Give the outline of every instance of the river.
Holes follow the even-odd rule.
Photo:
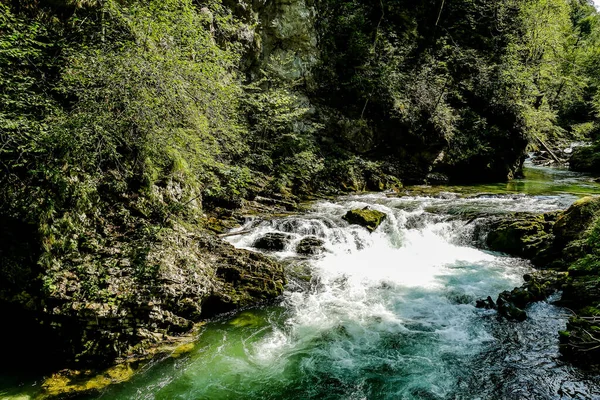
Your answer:
[[[560,360],[557,331],[565,327],[569,312],[552,304],[557,297],[527,307],[528,319],[521,324],[498,319],[495,311],[474,308],[475,300],[522,284],[522,275],[532,269],[527,261],[477,249],[472,215],[527,211],[541,212],[564,209],[580,196],[600,192],[600,186],[584,176],[567,171],[529,166],[524,179],[502,184],[427,188],[414,188],[406,195],[366,194],[315,202],[299,215],[264,220],[250,219],[238,230],[247,232],[229,239],[237,247],[251,249],[255,239],[269,232],[284,232],[294,237],[286,250],[271,254],[285,261],[294,272],[284,296],[275,303],[216,319],[203,326],[191,353],[149,364],[128,382],[111,387],[89,399],[461,399],[600,399],[600,377],[579,370]],[[367,206],[384,212],[389,216],[374,233],[346,223],[341,218],[348,210]],[[325,253],[304,259],[294,252],[296,242],[310,235],[324,240]],[[14,388],[0,386],[0,399],[16,399]]]

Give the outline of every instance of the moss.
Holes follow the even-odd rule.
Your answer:
[[[552,223],[547,220],[545,215],[519,214],[515,214],[501,219],[493,223],[487,236],[486,241],[487,246],[492,250],[528,258],[532,258],[547,248],[551,244],[552,237],[549,233]]]
[[[559,332],[559,337],[564,338],[569,338],[570,336],[570,332],[568,331],[559,331],[558,334]]]
[[[600,309],[594,306],[588,306],[579,310],[578,314],[583,317],[600,317]]]
[[[172,354],[171,353],[171,357],[176,358],[177,358],[185,354],[189,353],[193,351],[195,347],[195,343],[191,342],[187,343],[184,343],[176,347]]]
[[[385,220],[387,216],[385,213],[375,210],[366,208],[364,209],[357,209],[348,211],[343,217],[343,219],[350,223],[362,226],[372,232]]]
[[[553,232],[556,237],[556,246],[563,246],[570,242],[583,237],[599,215],[600,209],[600,197],[594,196],[589,196],[578,200],[556,220],[553,228]]]
[[[88,392],[98,391],[112,384],[121,383],[131,379],[135,371],[130,364],[119,364],[104,371],[96,375],[79,371],[66,371],[52,375],[52,376],[44,381],[42,385],[42,392],[41,396],[42,399],[61,396],[71,396]]]

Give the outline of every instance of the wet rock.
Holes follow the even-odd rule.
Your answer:
[[[320,253],[323,251],[324,241],[316,237],[306,237],[299,242],[296,247],[296,253],[303,255],[315,255]]]
[[[600,197],[584,197],[576,202],[564,212],[525,217],[518,215],[496,220],[491,223],[487,243],[490,248],[529,258],[538,266],[551,267],[554,271],[544,270],[524,277],[526,283],[518,288],[501,293],[497,300],[498,314],[508,319],[520,321],[527,317],[524,309],[529,303],[542,300],[555,291],[562,290],[562,296],[558,304],[573,310],[576,315],[570,318],[566,331],[560,332],[560,350],[564,358],[580,366],[599,368],[600,362],[600,267]],[[477,305],[485,308],[488,303],[481,301]]]
[[[523,321],[526,317],[524,309],[531,303],[545,300],[548,296],[554,293],[561,288],[567,278],[567,274],[561,272],[551,271],[540,271],[533,274],[528,274],[524,276],[525,283],[520,287],[515,288],[511,291],[505,291],[500,294],[496,302],[499,315],[511,320]],[[482,303],[484,309],[486,304]],[[490,299],[488,296],[488,304]]]
[[[365,207],[366,208],[361,209],[357,209],[348,211],[343,217],[343,219],[351,224],[359,225],[364,227],[372,232],[385,220],[387,216],[385,213]]]
[[[525,311],[518,307],[509,300],[510,296],[510,292],[506,291],[501,293],[496,302],[499,315],[508,319],[521,322],[527,318],[527,315]]]
[[[491,221],[488,226],[489,232],[486,238],[486,244],[488,248],[494,251],[498,251],[526,258],[534,258],[550,247],[553,240],[552,227],[557,216],[557,213],[535,214],[519,213],[501,217]]]
[[[488,309],[495,309],[497,308],[496,304],[491,297],[492,296],[489,296],[485,299],[480,299],[476,301],[476,306],[477,308]]]
[[[291,242],[292,236],[288,234],[274,232],[276,233],[268,233],[254,242],[253,247],[263,250],[272,251],[281,251],[285,250],[286,246]]]

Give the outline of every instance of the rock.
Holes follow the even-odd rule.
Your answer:
[[[364,227],[372,232],[384,221],[387,216],[385,213],[365,207],[364,209],[357,209],[348,211],[343,217],[343,219],[351,224],[359,225]]]
[[[435,172],[437,173],[430,173],[426,176],[426,180],[427,184],[432,185],[444,185],[449,183],[449,177],[443,173],[439,173]]]
[[[476,306],[477,308],[490,309],[496,309],[497,307],[491,296],[489,296],[485,299],[480,299],[476,301]]]
[[[550,246],[553,239],[551,232],[554,221],[557,217],[557,213],[537,214],[520,213],[501,217],[490,222],[488,228],[489,232],[486,238],[486,245],[490,250],[502,252],[521,257],[530,258],[534,258]]]
[[[196,323],[223,312],[228,312],[277,297],[282,293],[286,282],[283,265],[262,254],[236,248],[192,224],[173,224],[151,237],[128,236],[126,242],[121,236],[99,244],[101,250],[91,255],[82,250],[64,259],[79,267],[75,270],[64,267],[43,271],[42,282],[47,282],[47,292],[39,295],[0,297],[0,307],[8,319],[19,314],[20,329],[39,332],[38,356],[49,364],[56,363],[58,368],[74,365],[99,367],[114,362],[118,357],[143,356],[151,353],[151,349],[175,336],[188,333]],[[30,341],[22,331],[22,340]],[[31,312],[26,308],[31,301]],[[24,356],[22,351],[14,356]]]
[[[569,160],[569,169],[574,170],[572,171],[599,173],[600,171],[600,153],[599,149],[594,146],[581,146],[573,149],[572,155]]]
[[[558,217],[553,228],[553,232],[555,236],[555,246],[559,246],[563,247],[574,240],[579,239],[583,236],[591,225],[600,214],[600,196],[593,197],[589,196],[578,200],[568,209]]]
[[[477,301],[477,308],[497,308],[499,316],[505,317],[510,320],[523,321],[527,316],[524,310],[531,303],[545,300],[550,295],[560,289],[564,283],[567,277],[566,273],[551,271],[540,271],[532,274],[528,274],[524,276],[525,283],[520,287],[515,288],[511,291],[504,291],[499,295],[495,305],[490,296],[485,300],[481,300]]]
[[[508,319],[517,321],[522,322],[528,317],[525,311],[518,307],[509,300],[510,296],[510,292],[506,291],[501,293],[496,302],[499,315]]]
[[[323,251],[324,241],[316,237],[306,237],[299,242],[296,247],[296,253],[304,255],[315,255],[320,253]]]
[[[288,234],[275,232],[273,233],[268,233],[254,242],[253,247],[264,250],[271,251],[281,251],[285,250],[286,246],[291,242],[292,236]]]
[[[577,365],[588,368],[592,367],[597,369],[600,358],[600,310],[595,309],[589,310],[589,308],[583,310],[578,315],[572,316],[567,324],[566,331],[559,331],[559,348],[562,356],[567,360]]]
[[[541,271],[524,277],[525,281],[523,286],[500,294],[497,301],[498,314],[508,319],[521,321],[526,318],[525,308],[529,303],[542,300],[555,291],[562,290],[562,295],[559,304],[573,310],[576,315],[570,318],[566,331],[559,332],[561,354],[568,360],[578,365],[597,368],[600,364],[600,271],[600,197],[586,197],[577,201],[564,212],[534,216],[514,215],[493,221],[486,243],[490,248],[529,258],[537,265],[550,266],[558,271]],[[481,300],[477,302],[478,307],[486,308],[490,306],[489,302]]]

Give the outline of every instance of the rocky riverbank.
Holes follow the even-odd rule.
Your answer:
[[[561,352],[565,358],[577,365],[594,368],[598,368],[600,360],[600,250],[600,197],[585,197],[576,202],[564,212],[540,214],[515,214],[496,218],[484,224],[489,232],[484,245],[490,249],[530,259],[539,270],[535,277],[527,276],[524,285],[509,292],[503,292],[494,303],[491,298],[479,302],[478,306],[488,308],[498,308],[499,314],[512,320],[523,320],[527,317],[524,309],[529,303],[542,300],[554,291],[562,290],[562,297],[558,304],[565,307],[573,312],[566,329],[560,332]]]
[[[8,319],[19,322],[0,334],[2,340],[13,345],[2,350],[3,360],[14,369],[22,363],[26,369],[32,356],[39,360],[37,366],[43,372],[66,367],[75,369],[106,366],[118,361],[152,355],[155,348],[168,343],[178,343],[178,337],[189,333],[196,323],[217,315],[273,299],[281,294],[286,283],[283,267],[280,263],[261,254],[234,248],[206,227],[213,227],[216,220],[208,216],[193,223],[175,219],[164,222],[159,228],[146,219],[130,216],[119,222],[114,214],[86,226],[86,231],[56,239],[56,243],[43,253],[31,250],[45,244],[36,242],[36,235],[24,237],[14,234],[16,228],[9,223],[3,225],[2,270],[3,282],[0,286],[0,308]],[[38,337],[33,343],[28,339],[31,332],[38,332]],[[235,224],[231,218],[221,220],[219,224]],[[59,240],[70,240],[71,249]]]

